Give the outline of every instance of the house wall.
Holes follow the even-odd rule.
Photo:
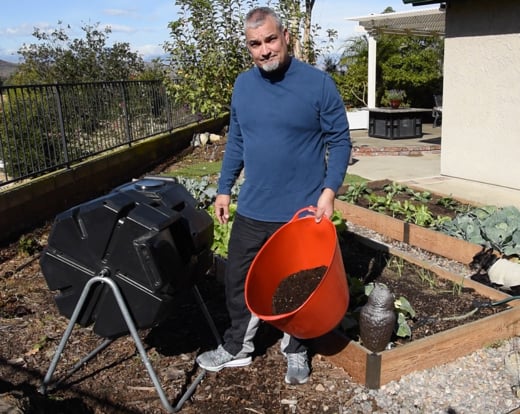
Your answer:
[[[516,0],[456,0],[448,3],[446,15],[446,33],[445,44],[441,168],[441,174],[520,190],[520,2]]]

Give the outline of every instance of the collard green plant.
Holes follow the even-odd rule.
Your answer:
[[[208,209],[212,205],[215,200],[217,193],[217,189],[216,185],[209,176],[204,176],[200,178],[192,178],[181,176],[175,176],[176,180],[185,187],[188,192],[198,201],[198,208]]]
[[[514,206],[499,208],[492,206],[486,206],[471,209],[465,213],[459,213],[454,219],[438,224],[437,229],[449,235],[463,239],[472,243],[494,248],[498,251],[507,256],[520,256],[520,211]]]
[[[214,178],[208,176],[204,176],[199,178],[195,178],[180,176],[174,178],[187,189],[186,190],[198,201],[198,208],[205,209],[214,220],[214,239],[212,249],[216,255],[227,257],[227,249],[234,216],[236,209],[236,202],[238,193],[243,180],[240,180],[233,186],[231,195],[230,216],[228,223],[222,226],[216,219],[214,208],[214,204],[217,193],[217,185]]]

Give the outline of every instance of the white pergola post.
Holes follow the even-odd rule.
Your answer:
[[[375,38],[371,36],[371,33],[389,33],[393,34],[430,36],[435,35],[443,36],[445,31],[445,8],[442,7],[434,9],[426,9],[414,11],[398,12],[378,14],[373,14],[366,16],[347,18],[347,20],[358,22],[360,30],[367,33],[368,41],[368,108],[375,108],[376,102],[376,61],[377,43]]]
[[[368,97],[368,108],[375,108],[376,104],[376,68],[377,42],[375,38],[368,34]]]

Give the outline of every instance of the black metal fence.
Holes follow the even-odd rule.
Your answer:
[[[183,105],[175,105],[169,98],[161,81],[120,81],[73,84],[61,84],[0,87],[0,186],[34,177],[59,168],[67,167],[86,158],[161,133],[166,132],[201,119]]]

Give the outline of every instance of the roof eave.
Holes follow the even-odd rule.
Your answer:
[[[446,1],[447,0],[402,0],[404,4],[411,4],[414,6],[420,6],[425,5],[442,3]]]

